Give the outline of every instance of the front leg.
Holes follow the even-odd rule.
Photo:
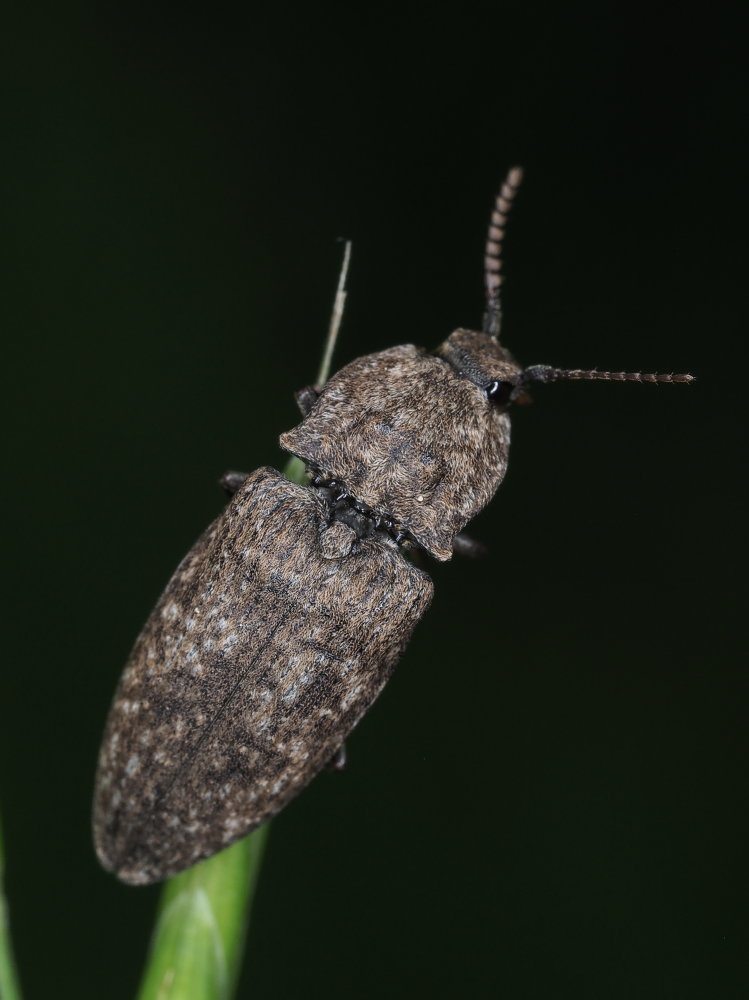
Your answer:
[[[219,484],[229,497],[233,496],[240,488],[248,477],[248,474],[232,470],[229,470],[222,475],[219,480]]]
[[[295,398],[301,412],[304,417],[308,415],[320,395],[320,391],[314,386],[308,386],[295,393]]]
[[[482,558],[488,555],[488,548],[482,543],[460,532],[453,540],[453,552],[461,556],[466,556],[472,558]]]
[[[344,770],[347,762],[346,746],[344,742],[338,749],[327,765],[327,769],[332,772],[339,773]]]

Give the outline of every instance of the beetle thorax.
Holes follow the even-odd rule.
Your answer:
[[[488,336],[463,330],[455,332],[434,355],[408,344],[355,360],[331,378],[303,423],[280,438],[283,447],[299,457],[327,483],[332,479],[357,503],[373,517],[393,525],[397,533],[441,560],[451,558],[453,538],[493,496],[506,470],[509,441],[509,417],[486,393],[492,380],[517,380],[519,369],[509,355]]]

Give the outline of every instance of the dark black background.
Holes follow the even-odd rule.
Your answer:
[[[492,550],[488,561],[435,566],[436,598],[389,688],[351,740],[346,774],[323,776],[275,822],[258,893],[241,996],[284,997],[726,998],[747,995],[747,670],[740,657],[745,616],[742,484],[746,456],[740,410],[746,391],[746,146],[742,35],[729,7],[710,5],[698,17],[671,6],[467,4],[442,12],[430,3],[181,9],[160,4],[29,6],[4,28],[4,115],[0,195],[6,424],[6,633],[0,726],[7,880],[16,949],[28,997],[129,998],[138,980],[158,891],[126,889],[98,869],[89,841],[89,802],[99,735],[116,679],[138,628],[179,558],[223,503],[214,481],[224,469],[283,463],[277,434],[298,422],[292,392],[315,377],[344,235],[355,239],[349,300],[337,362],[406,341],[435,346],[452,328],[481,321],[483,239],[491,201],[505,168],[519,161],[527,170],[506,245],[505,342],[526,363],[696,373],[694,388],[573,384],[537,388],[534,405],[516,413],[509,477],[472,529]]]

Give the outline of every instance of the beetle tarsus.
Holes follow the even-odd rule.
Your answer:
[[[346,744],[342,743],[327,765],[328,770],[335,773],[340,773],[345,769],[347,761]]]

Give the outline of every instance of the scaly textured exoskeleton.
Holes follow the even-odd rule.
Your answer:
[[[409,344],[357,359],[320,386],[302,391],[298,397],[304,416],[301,425],[281,436],[281,445],[306,463],[311,485],[297,487],[271,468],[224,478],[232,501],[180,564],[138,638],[114,699],[101,748],[94,806],[94,837],[101,864],[132,885],[159,881],[224,848],[275,814],[336,756],[350,732],[381,691],[432,596],[432,580],[405,558],[404,551],[416,548],[445,561],[461,543],[460,531],[493,497],[506,471],[510,436],[509,405],[524,396],[528,383],[573,378],[688,383],[692,376],[564,370],[543,366],[521,367],[500,343],[501,245],[507,213],[520,180],[519,169],[509,172],[492,212],[485,262],[486,310],[482,332],[457,329],[433,354]]]

